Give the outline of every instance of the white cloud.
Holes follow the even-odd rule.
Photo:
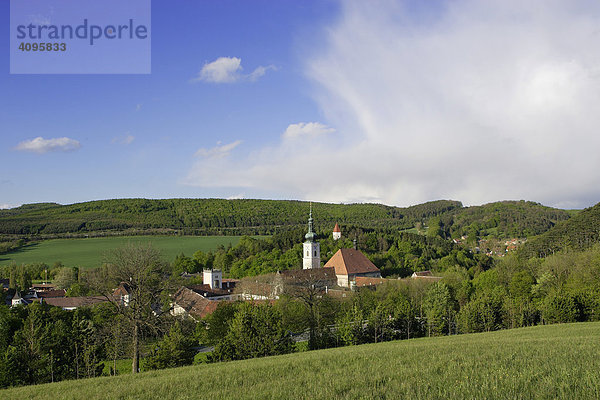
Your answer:
[[[321,123],[317,122],[311,122],[307,123],[301,122],[302,123],[290,124],[283,134],[283,138],[290,139],[300,138],[308,136],[318,136],[329,133],[335,132],[335,129],[329,127]]]
[[[232,83],[244,80],[255,81],[266,73],[270,69],[276,69],[273,65],[265,66],[259,66],[254,71],[249,74],[245,75],[242,73],[243,69],[240,58],[236,57],[220,57],[212,62],[205,64],[196,78],[192,79],[192,82],[204,81],[214,83]]]
[[[342,15],[309,54],[303,54],[306,74],[315,87],[314,96],[329,125],[336,127],[336,135],[295,135],[307,144],[301,148],[284,139],[295,136],[286,133],[280,142],[240,158],[222,157],[218,163],[196,162],[185,181],[189,184],[220,187],[242,187],[255,195],[277,192],[280,196],[338,202],[369,200],[404,206],[438,198],[453,198],[471,205],[504,199],[529,199],[553,205],[587,206],[600,201],[600,157],[596,154],[600,145],[600,113],[596,112],[600,97],[600,3],[578,0],[566,2],[489,0],[459,0],[435,6],[428,2],[410,10],[405,2],[342,2]]]
[[[67,152],[79,149],[81,145],[79,141],[65,137],[59,138],[45,139],[42,137],[37,137],[35,138],[21,142],[16,146],[16,150],[21,151],[33,152],[36,153],[41,154],[49,152]]]
[[[240,193],[227,197],[227,200],[233,200],[242,199],[246,198],[244,194],[243,193]]]
[[[135,139],[135,137],[128,132],[125,135],[118,137],[113,138],[111,141],[112,144],[117,144],[128,145],[132,143]]]
[[[142,109],[142,105],[143,104],[140,103],[136,104],[136,106],[135,111],[137,112],[141,110]]]
[[[272,65],[267,65],[269,66],[261,66],[257,67],[254,71],[246,76],[247,79],[251,81],[255,81],[266,74],[267,71],[272,70],[276,70],[277,68],[276,67]]]
[[[216,159],[226,157],[229,155],[232,150],[242,143],[241,139],[228,144],[222,145],[221,146],[221,142],[217,142],[217,146],[209,149],[203,148],[198,149],[195,155],[203,158]]]
[[[13,206],[9,204],[0,204],[0,210],[3,210],[13,208]]]

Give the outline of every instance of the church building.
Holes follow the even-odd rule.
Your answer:
[[[338,286],[342,287],[351,288],[355,283],[356,277],[364,277],[381,278],[380,270],[361,252],[356,247],[356,241],[354,249],[343,248],[337,251],[329,261],[325,264],[323,268],[332,268],[335,272]],[[311,206],[308,223],[308,232],[305,236],[305,241],[303,245],[303,269],[312,269],[321,268],[320,259],[320,244],[315,240],[316,235],[313,231],[313,227],[312,206]],[[336,223],[333,234],[335,240],[341,238],[341,231],[338,224]]]

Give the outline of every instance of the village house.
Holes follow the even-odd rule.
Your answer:
[[[351,288],[354,287],[356,278],[359,277],[381,278],[380,270],[361,252],[355,248],[355,249],[344,248],[337,251],[325,265],[324,268],[333,268],[335,271],[338,286]]]
[[[219,302],[218,300],[210,300],[198,292],[190,288],[185,287],[181,287],[173,296],[170,313],[175,316],[187,318],[191,318],[196,321],[201,319],[215,311],[218,306]]]
[[[64,310],[68,310],[71,311],[81,307],[94,305],[108,301],[105,297],[101,296],[85,296],[81,297],[56,297],[46,298],[41,301],[52,306],[60,307]]]
[[[189,317],[198,320],[215,311],[219,301],[231,301],[237,299],[238,295],[233,292],[238,281],[231,279],[222,279],[222,270],[216,269],[205,269],[203,272],[203,285],[189,285],[181,287],[172,297],[171,308],[170,314],[177,316]]]
[[[433,275],[432,271],[428,270],[424,271],[422,271],[414,272],[411,276],[412,279],[424,279],[428,280],[437,281],[442,279],[442,277]]]

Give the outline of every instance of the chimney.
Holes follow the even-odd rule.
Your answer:
[[[357,241],[356,237],[353,241],[354,249],[355,250],[357,250]]]

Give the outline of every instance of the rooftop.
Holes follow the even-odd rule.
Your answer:
[[[336,275],[346,275],[376,272],[381,272],[360,250],[344,248],[337,251],[329,261],[323,266],[326,268],[330,267],[335,269]]]

